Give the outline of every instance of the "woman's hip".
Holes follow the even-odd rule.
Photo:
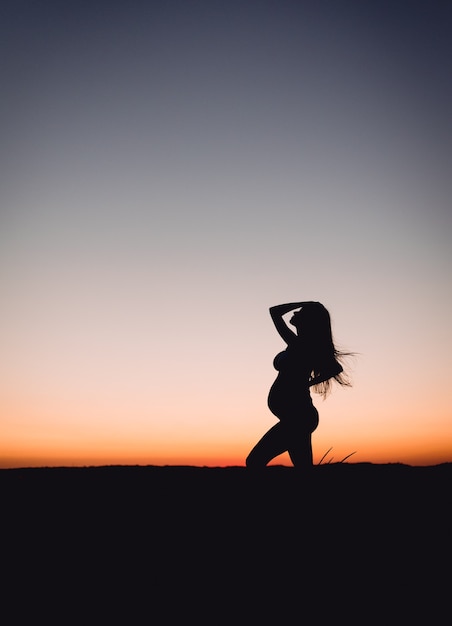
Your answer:
[[[306,432],[313,432],[318,427],[319,421],[319,413],[313,404],[306,406],[301,406],[295,407],[291,405],[289,406],[268,406],[272,412],[280,421],[283,425],[292,430],[296,430]]]

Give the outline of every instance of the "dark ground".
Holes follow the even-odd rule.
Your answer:
[[[441,623],[450,619],[452,463],[428,467],[413,467],[399,464],[333,463],[314,467],[310,476],[298,475],[292,467],[271,467],[256,475],[241,467],[219,468],[166,466],[121,466],[0,470],[4,556],[4,597],[14,607],[6,624],[50,623],[117,624],[177,624],[187,622],[218,624],[266,623],[329,624],[332,620],[363,624]],[[31,609],[34,619],[24,617]]]

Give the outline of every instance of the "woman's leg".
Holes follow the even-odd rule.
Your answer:
[[[308,468],[312,467],[313,463],[312,440],[311,435],[317,427],[319,422],[319,418],[318,411],[313,407],[309,415],[305,416],[300,420],[295,419],[287,424],[287,437],[289,442],[288,451],[291,460],[295,468]]]
[[[287,434],[281,423],[277,423],[263,436],[253,448],[246,459],[246,466],[249,468],[264,468],[272,459],[288,450],[288,443]]]
[[[289,446],[288,451],[289,456],[295,468],[311,468],[313,465],[313,458],[311,437],[311,433],[308,434],[304,433],[302,434],[298,434],[296,440]]]

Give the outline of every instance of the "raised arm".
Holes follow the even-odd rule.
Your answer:
[[[285,314],[293,310],[301,308],[307,302],[292,302],[294,303],[289,303],[277,305],[270,307],[269,311],[276,328],[278,332],[285,342],[289,344],[293,339],[297,337],[296,333],[290,329],[283,318]]]

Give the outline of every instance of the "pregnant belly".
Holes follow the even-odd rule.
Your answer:
[[[291,381],[283,381],[276,379],[271,388],[268,397],[268,407],[278,418],[282,419],[286,417],[296,416],[300,417],[300,413],[312,416],[317,413],[312,401],[309,389],[310,388],[295,384]]]

